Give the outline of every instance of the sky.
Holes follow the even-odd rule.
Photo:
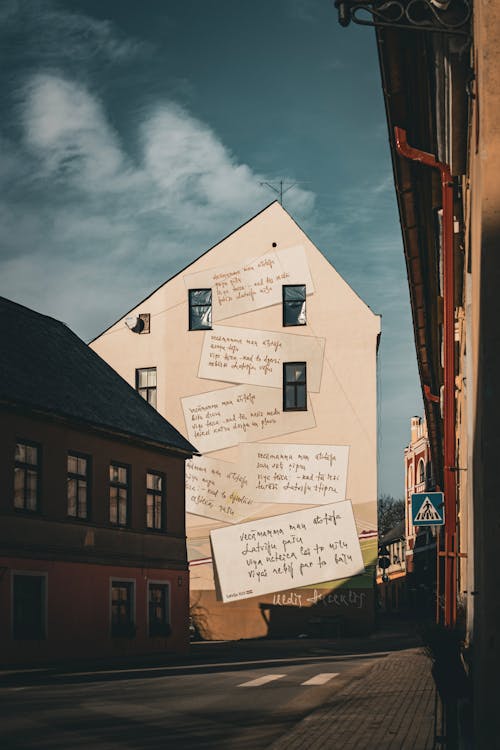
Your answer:
[[[87,342],[162,283],[277,197],[264,183],[294,185],[284,195],[284,205],[325,256],[375,313],[382,314],[382,336],[379,354],[379,492],[403,497],[403,448],[409,441],[409,417],[422,413],[406,277],[373,29],[357,26],[341,29],[332,3],[325,0],[2,0],[0,7],[0,110],[0,294],[65,322]]]

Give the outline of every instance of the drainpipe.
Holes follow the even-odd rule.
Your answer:
[[[453,183],[450,169],[447,164],[437,161],[433,155],[410,146],[407,141],[407,135],[404,129],[395,126],[394,131],[397,151],[401,156],[439,170],[441,179],[442,195],[442,238],[443,258],[444,346],[444,388],[443,411],[444,433],[444,485],[445,507],[444,552],[438,553],[444,560],[444,627],[452,627],[456,624],[457,584],[457,535],[455,463],[455,368],[454,280],[453,211]]]

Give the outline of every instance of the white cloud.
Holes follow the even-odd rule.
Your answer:
[[[178,106],[169,104],[158,109],[142,126],[142,138],[145,169],[157,188],[156,205],[169,212],[181,223],[191,219],[194,209],[200,226],[209,225],[232,213],[241,215],[250,206],[258,208],[269,202],[269,194],[261,184],[264,177],[253,172],[248,165],[238,163],[237,159],[227,150],[210,128]],[[289,203],[291,210],[310,211],[314,203],[314,194],[298,188],[290,196]]]
[[[237,160],[209,126],[172,101],[163,102],[150,111],[137,126],[140,144],[140,154],[133,163],[108,119],[102,102],[83,83],[52,73],[37,73],[23,86],[20,110],[23,136],[20,144],[9,149],[10,156],[1,163],[12,189],[0,198],[2,246],[6,251],[0,269],[3,294],[65,320],[88,338],[144,295],[269,202],[270,195],[260,184],[265,178]],[[298,187],[288,193],[287,207],[303,218],[314,208],[314,194]]]
[[[49,176],[75,180],[88,189],[98,189],[107,185],[104,181],[113,179],[123,166],[123,158],[116,137],[107,123],[100,103],[86,91],[84,87],[56,76],[39,74],[33,77],[27,85],[23,119],[26,145],[36,153]]]

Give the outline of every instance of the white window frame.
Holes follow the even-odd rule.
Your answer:
[[[418,481],[416,481],[416,484],[421,485],[419,484],[424,484],[426,481],[426,465],[424,460],[421,456],[418,461],[417,466],[417,473]],[[421,473],[420,468],[423,464],[423,479],[421,479]]]

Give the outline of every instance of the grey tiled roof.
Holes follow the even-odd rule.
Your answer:
[[[0,296],[0,401],[60,416],[123,435],[161,444],[166,447],[193,454],[198,452],[180,433],[151,406],[119,375],[64,324],[4,298]]]

